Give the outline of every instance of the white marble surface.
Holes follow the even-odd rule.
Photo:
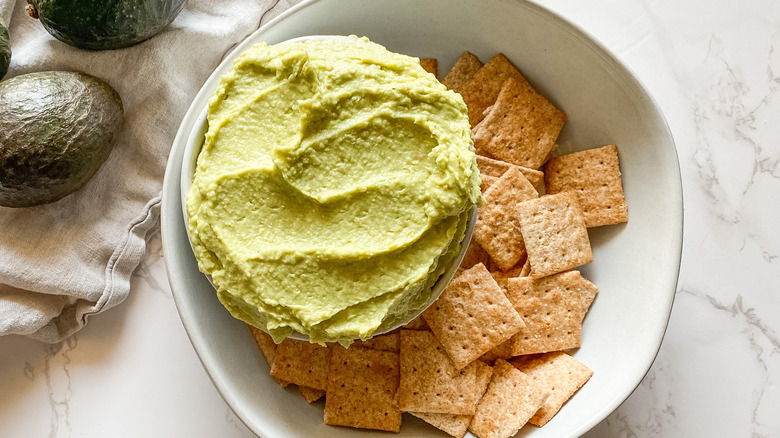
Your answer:
[[[683,258],[676,300],[666,337],[654,365],[635,393],[587,437],[780,436],[780,317],[780,168],[780,2],[769,0],[743,2],[719,0],[590,0],[548,0],[540,2],[580,25],[611,49],[635,71],[661,106],[669,122],[677,144],[684,186],[685,226]],[[200,364],[181,325],[168,286],[158,237],[152,238],[147,257],[134,275],[131,296],[122,305],[91,319],[86,328],[62,344],[46,345],[17,336],[0,338],[0,437],[254,437],[222,401]],[[279,13],[292,2],[276,3],[264,21]]]

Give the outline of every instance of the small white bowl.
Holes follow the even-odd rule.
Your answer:
[[[661,344],[671,310],[678,276],[682,241],[682,188],[675,146],[661,111],[639,81],[617,58],[580,28],[537,4],[521,0],[373,0],[323,0],[300,3],[260,29],[229,54],[204,85],[184,119],[171,151],[163,191],[162,214],[162,238],[169,279],[180,317],[196,351],[219,392],[241,420],[255,433],[265,438],[304,437],[383,436],[387,434],[325,426],[321,404],[308,405],[293,388],[283,390],[268,375],[268,367],[245,324],[233,318],[220,304],[209,281],[199,272],[189,244],[182,215],[180,178],[187,139],[196,128],[201,111],[235,58],[257,41],[276,43],[305,35],[363,35],[395,52],[437,59],[443,74],[465,49],[485,61],[500,51],[514,62],[536,88],[569,116],[558,142],[563,153],[617,143],[629,215],[629,223],[589,230],[595,260],[581,271],[601,289],[585,320],[581,348],[573,355],[595,371],[591,379],[544,428],[526,427],[518,434],[527,438],[580,436],[604,419],[628,397],[649,370]],[[440,436],[444,434],[406,414],[400,437]]]
[[[190,190],[197,165],[197,159],[204,141],[204,137],[208,130],[208,101],[206,101],[186,139],[182,159],[182,166],[179,179],[182,214],[185,225],[185,229],[189,218],[186,207],[188,194]],[[455,274],[466,253],[474,228],[477,216],[477,209],[473,207],[465,232],[460,251],[449,267],[440,275],[431,292],[430,298],[419,308],[391,327],[374,333],[375,336],[391,331],[408,323],[417,317],[435,301],[436,301]],[[344,36],[330,35],[312,35],[293,38],[282,42],[281,44],[290,44],[310,40],[323,40],[344,38]],[[288,337],[300,340],[309,340],[308,335],[295,332]],[[186,236],[192,248],[192,244],[189,234]],[[213,285],[210,275],[206,276],[209,282]],[[361,43],[359,40],[354,43]]]

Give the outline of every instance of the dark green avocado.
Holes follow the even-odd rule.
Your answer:
[[[51,35],[69,45],[88,50],[103,50],[116,49],[131,46],[152,37],[173,21],[182,9],[187,0],[28,0],[27,12],[33,17],[38,19]]]
[[[10,62],[11,53],[9,32],[2,19],[0,16],[0,80],[4,77],[7,72]]]
[[[84,73],[52,71],[26,74],[0,82],[0,205],[10,207],[28,207],[56,201],[81,188],[98,170],[108,157],[122,123],[123,107],[119,94],[104,81]]]

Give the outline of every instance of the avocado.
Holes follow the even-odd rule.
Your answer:
[[[0,18],[0,80],[4,77],[7,72],[10,62],[11,53],[9,32],[1,16]]]
[[[152,37],[173,21],[182,9],[187,0],[28,0],[27,11],[33,18],[38,18],[49,33],[56,38],[68,44],[79,48],[91,50],[103,50],[116,49],[131,46]]]
[[[79,189],[95,174],[109,155],[122,122],[123,108],[120,96],[111,86],[96,77],[77,72],[52,71],[26,74],[0,82],[0,205],[10,207],[26,207],[54,202]]]

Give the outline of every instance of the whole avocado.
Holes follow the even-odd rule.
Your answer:
[[[0,205],[10,207],[28,207],[56,201],[81,188],[98,170],[108,157],[122,123],[123,113],[122,101],[116,91],[100,79],[83,73],[53,71],[27,74],[0,82]]]
[[[10,62],[11,53],[9,32],[3,21],[2,17],[0,17],[0,80],[4,77],[7,72]]]
[[[187,0],[28,0],[27,10],[31,16],[38,19],[52,36],[68,44],[79,48],[91,50],[103,50],[116,49],[131,46],[152,37],[173,21],[182,9]]]

